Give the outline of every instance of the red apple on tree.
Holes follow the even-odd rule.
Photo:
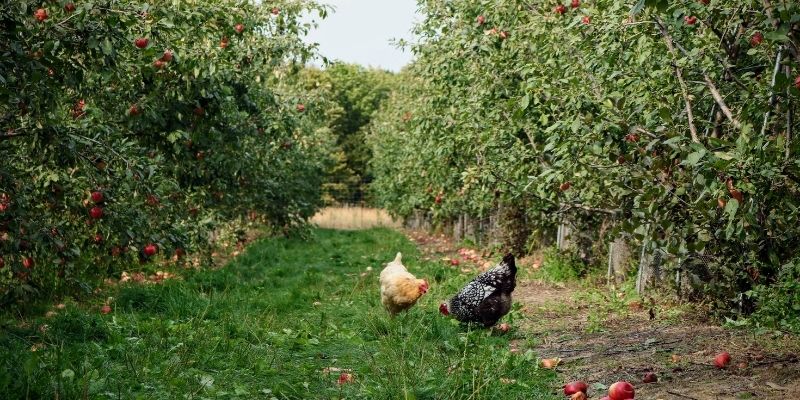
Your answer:
[[[99,244],[103,242],[103,236],[100,234],[95,234],[93,238],[94,243]]]
[[[149,243],[151,244],[148,244],[144,247],[143,251],[146,256],[150,257],[156,254],[157,250],[157,246],[155,244]]]
[[[566,12],[566,7],[562,4],[557,5],[554,10],[557,14],[562,15]]]
[[[274,7],[273,9],[272,7],[271,13],[274,15],[278,15],[280,12],[280,8],[276,7]]]
[[[563,192],[564,191],[568,190],[571,186],[571,182],[564,182],[559,186],[559,190]]]
[[[798,90],[800,90],[800,75],[799,75],[795,78],[794,85]]]
[[[697,17],[695,16],[686,16],[685,15],[684,20],[687,25],[692,25],[696,24],[697,20]]]
[[[144,37],[139,37],[134,40],[134,43],[137,48],[142,49],[146,48],[149,42],[149,39]]]
[[[750,43],[752,47],[756,47],[762,43],[764,38],[762,33],[760,32],[755,32],[752,36],[750,40]]]
[[[167,49],[168,50],[164,50],[162,57],[160,59],[161,61],[166,62],[171,62],[173,59],[173,54],[171,50]]]
[[[572,0],[571,2],[571,6],[574,10],[575,9],[579,7],[580,7],[580,0]]]
[[[296,105],[296,110],[299,112],[304,112],[306,108],[304,104],[302,103],[300,103]]]
[[[104,196],[102,192],[98,191],[95,191],[91,193],[91,200],[95,203],[99,203],[103,201],[104,200]]]
[[[153,62],[153,67],[157,69],[163,69],[165,65],[165,62],[160,60],[157,60]]]
[[[590,24],[591,23],[591,19],[590,16],[584,16],[582,19],[582,23],[586,25]]]
[[[94,219],[101,219],[104,213],[103,208],[98,206],[95,206],[90,209],[89,213],[91,218]]]
[[[27,269],[31,269],[35,266],[34,261],[31,257],[25,257],[24,259],[23,257],[22,263],[23,267]]]
[[[64,7],[65,11],[69,13],[74,12],[76,8],[75,4],[71,2],[67,3],[66,3]]]
[[[34,16],[36,20],[40,22],[44,22],[49,16],[46,10],[42,8],[39,8],[34,12]]]

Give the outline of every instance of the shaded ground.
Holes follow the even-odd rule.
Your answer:
[[[531,349],[542,359],[561,359],[556,369],[562,375],[563,381],[582,380],[590,385],[590,398],[599,398],[606,394],[605,386],[619,380],[627,380],[636,386],[637,398],[674,400],[687,399],[800,399],[800,338],[785,334],[756,334],[750,330],[739,330],[724,328],[706,318],[707,312],[687,305],[675,304],[666,296],[658,301],[650,298],[642,300],[629,294],[583,283],[560,287],[540,281],[521,278],[515,293],[515,301],[521,304],[522,321],[517,321],[520,338],[511,343],[512,351],[521,352]],[[430,259],[458,257],[459,253],[447,238],[416,233],[408,233]],[[714,355],[727,350],[732,356],[731,366],[721,371],[713,366]],[[533,260],[521,260],[522,276],[528,276],[540,264]],[[660,380],[656,383],[644,384],[642,379],[646,372],[655,372]],[[470,264],[476,271],[495,256],[480,259]]]

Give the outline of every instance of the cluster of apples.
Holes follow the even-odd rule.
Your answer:
[[[617,381],[609,387],[608,395],[602,398],[601,400],[634,400],[635,390],[633,385],[626,381]],[[569,382],[564,387],[564,394],[570,397],[571,400],[585,400],[588,398],[587,394],[588,387],[586,383],[581,381]]]

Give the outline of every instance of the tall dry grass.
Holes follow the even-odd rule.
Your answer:
[[[312,223],[322,228],[346,230],[356,230],[367,229],[377,227],[385,227],[398,228],[402,226],[401,222],[393,219],[385,210],[358,206],[337,206],[335,207],[327,207],[319,211],[311,220]]]

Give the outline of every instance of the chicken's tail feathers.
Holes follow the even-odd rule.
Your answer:
[[[399,263],[401,263],[402,256],[401,252],[398,252],[395,257],[394,262]]]
[[[512,253],[508,253],[503,257],[502,262],[507,265],[508,265],[513,273],[516,273],[517,269],[516,265],[515,264],[515,258]]]

